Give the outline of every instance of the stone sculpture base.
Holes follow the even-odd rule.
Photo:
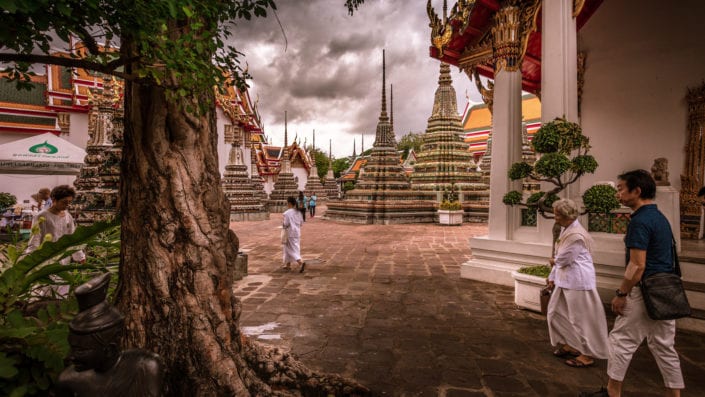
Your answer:
[[[238,252],[235,262],[234,271],[234,280],[236,281],[242,279],[248,275],[248,255],[242,252]]]

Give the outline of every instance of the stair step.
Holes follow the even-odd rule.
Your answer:
[[[686,290],[705,293],[705,283],[701,283],[689,281],[683,281],[683,286]]]
[[[695,309],[691,308],[691,316],[689,317],[697,319],[705,320],[705,310],[699,309]]]
[[[697,256],[683,255],[681,254],[678,259],[682,262],[688,262],[701,264],[705,264],[705,257],[701,256],[695,257]]]

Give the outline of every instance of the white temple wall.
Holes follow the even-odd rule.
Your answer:
[[[298,190],[304,192],[308,177],[308,172],[306,168],[300,167],[292,167],[292,172],[295,178],[297,178],[298,182]]]
[[[684,168],[687,119],[686,89],[700,85],[705,79],[705,25],[701,20],[705,13],[705,2],[698,0],[685,0],[665,6],[663,2],[655,0],[623,0],[604,2],[579,33],[579,48],[587,53],[585,80],[582,101],[582,126],[585,134],[591,138],[592,152],[600,165],[595,175],[585,175],[581,181],[581,193],[598,181],[616,181],[616,175],[624,171],[641,168],[649,170],[655,158],[666,157],[669,161],[670,183],[677,189],[681,188],[679,176]]]
[[[88,113],[70,113],[70,133],[67,135],[60,135],[61,138],[65,139],[75,145],[84,149],[86,148],[89,139],[88,132]]]

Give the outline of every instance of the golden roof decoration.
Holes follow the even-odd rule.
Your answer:
[[[444,47],[449,43],[453,35],[454,25],[457,30],[458,34],[463,34],[468,25],[470,20],[469,16],[475,3],[475,0],[458,0],[451,10],[449,17],[447,13],[447,0],[444,0],[443,7],[443,19],[441,20],[431,5],[431,0],[427,1],[427,12],[429,19],[429,26],[431,29],[431,42],[434,47],[438,49],[439,53],[439,58],[443,56]]]

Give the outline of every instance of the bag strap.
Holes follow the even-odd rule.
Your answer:
[[[679,260],[676,248],[676,243],[675,239],[672,234],[672,251],[673,259],[674,273],[681,277],[681,271],[679,263]]]

